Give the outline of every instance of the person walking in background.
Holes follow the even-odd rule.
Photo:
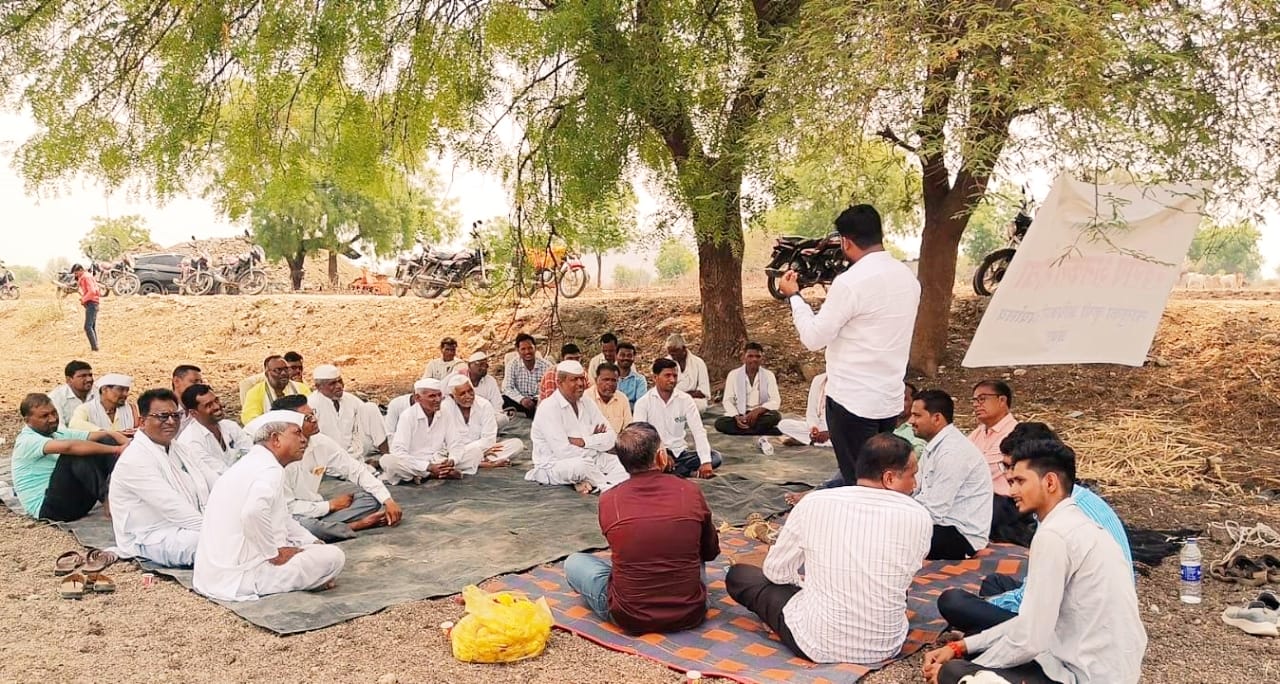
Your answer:
[[[80,296],[80,301],[85,310],[84,329],[92,351],[99,351],[98,337],[96,330],[96,322],[101,292],[98,282],[82,265],[74,264],[71,271],[76,280]]]

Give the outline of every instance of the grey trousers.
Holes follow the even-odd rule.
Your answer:
[[[355,538],[356,534],[346,524],[381,509],[381,505],[374,496],[361,489],[356,491],[352,505],[342,510],[331,513],[321,518],[295,516],[295,520],[309,532],[325,543],[331,543]]]

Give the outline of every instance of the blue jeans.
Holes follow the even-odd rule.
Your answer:
[[[99,304],[96,302],[87,302],[83,304],[85,311],[84,330],[90,344],[92,351],[98,351],[98,339],[96,331],[96,322]]]
[[[700,467],[701,463],[696,450],[688,449],[677,455],[673,454],[669,449],[667,453],[671,456],[674,463],[674,471],[678,476],[686,478],[696,475]],[[722,457],[717,451],[711,450],[711,464],[714,469],[718,469],[722,463]]]
[[[601,620],[609,621],[608,588],[612,570],[611,562],[586,553],[573,553],[564,560],[565,579],[573,590],[582,595],[588,606]]]

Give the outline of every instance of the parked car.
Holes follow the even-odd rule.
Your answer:
[[[170,253],[141,254],[134,257],[134,271],[140,281],[139,294],[145,295],[152,294],[164,294],[177,293],[179,289],[177,282],[181,275],[182,269],[182,261],[187,258],[184,254]]]

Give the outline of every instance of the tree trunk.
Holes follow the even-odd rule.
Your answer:
[[[292,290],[296,292],[302,290],[302,282],[304,274],[305,256],[305,251],[301,249],[293,256],[286,256],[285,259],[290,268],[290,278]]]
[[[719,175],[716,188],[707,188],[723,199],[719,206],[694,202],[692,208],[698,251],[702,333],[702,342],[699,354],[706,361],[713,384],[738,364],[738,356],[747,339],[747,332],[743,308],[742,265],[743,238],[740,200],[741,174],[730,169]],[[713,222],[721,225],[706,225]]]
[[[918,273],[921,289],[921,300],[917,315],[911,349],[909,367],[924,375],[932,377],[943,363],[948,341],[948,328],[956,274],[956,265],[960,241],[968,217],[958,218],[944,210],[945,202],[932,203],[926,202],[925,225],[922,235]]]
[[[602,251],[596,251],[595,253],[597,265],[597,289],[603,290],[603,278],[602,255]]]
[[[333,249],[328,250],[328,277],[331,287],[336,290],[339,288],[338,255]]]

